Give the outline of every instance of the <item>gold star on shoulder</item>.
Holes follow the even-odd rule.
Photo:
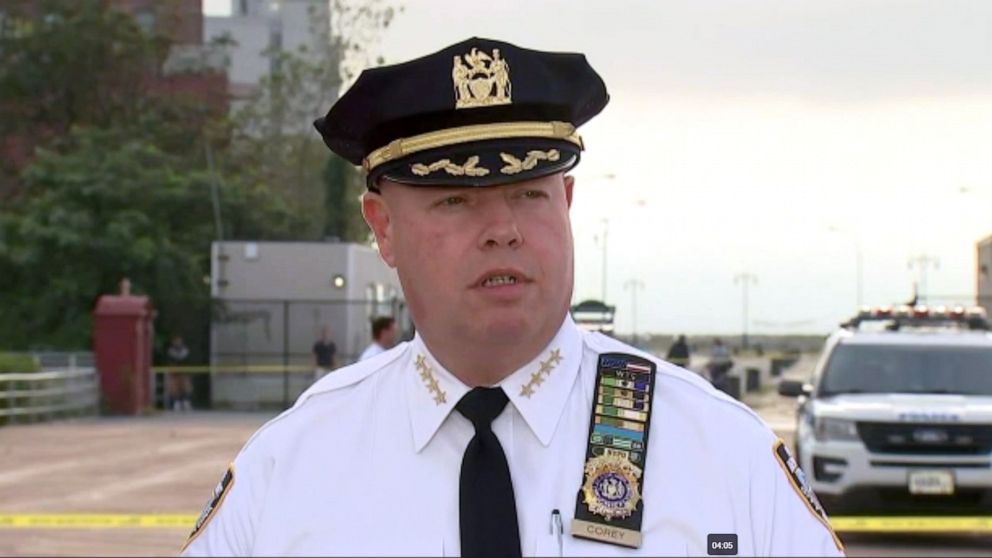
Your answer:
[[[432,369],[423,355],[418,355],[415,362],[415,366],[418,370],[426,388],[432,395],[436,405],[440,406],[446,402],[446,393],[441,389]]]
[[[560,349],[554,349],[547,360],[540,362],[539,369],[532,374],[530,380],[521,387],[520,396],[529,398],[536,392],[538,387],[541,385],[554,369],[563,359],[560,353]]]

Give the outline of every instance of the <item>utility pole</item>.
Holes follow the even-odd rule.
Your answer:
[[[629,289],[631,291],[632,301],[631,309],[632,321],[632,345],[637,346],[637,307],[636,298],[637,290],[645,287],[644,283],[638,279],[629,279],[624,284],[624,288],[625,290]]]
[[[742,319],[742,349],[748,349],[748,325],[749,321],[748,317],[749,303],[749,285],[756,285],[758,279],[756,275],[745,271],[734,276],[734,284],[742,284],[742,302],[743,306]]]
[[[928,271],[931,266],[935,269],[939,269],[939,258],[923,253],[908,259],[908,269],[917,268],[919,273],[919,293],[919,300],[924,303],[928,303],[927,296],[927,275]]]

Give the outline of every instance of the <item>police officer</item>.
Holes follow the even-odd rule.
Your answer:
[[[573,244],[568,211],[577,189],[568,171],[577,164],[584,144],[576,129],[603,109],[609,99],[603,82],[581,54],[540,52],[497,41],[474,38],[408,63],[367,70],[315,126],[330,149],[368,171],[362,210],[386,263],[397,270],[418,335],[411,341],[325,377],[303,393],[294,406],[261,428],[247,443],[223,477],[185,546],[184,555],[405,555],[522,556],[545,555],[837,555],[843,550],[789,452],[753,412],[714,389],[699,377],[600,334],[584,333],[568,314],[573,285]]]

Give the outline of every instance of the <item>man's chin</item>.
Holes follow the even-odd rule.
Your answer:
[[[516,344],[524,340],[531,340],[537,333],[537,325],[526,316],[505,316],[492,317],[480,324],[482,334],[487,342],[493,344]]]

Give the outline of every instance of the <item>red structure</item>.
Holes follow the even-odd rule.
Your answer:
[[[120,295],[104,295],[99,298],[93,313],[94,322],[93,335],[95,362],[100,379],[103,409],[111,414],[126,415],[139,415],[153,404],[153,381],[151,367],[153,340],[153,308],[148,297],[131,295],[129,280],[123,279]]]

